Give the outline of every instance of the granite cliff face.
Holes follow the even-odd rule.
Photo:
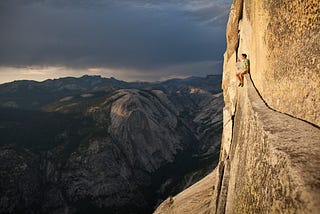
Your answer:
[[[270,108],[275,110],[309,122],[318,126],[320,125],[319,119],[320,99],[319,93],[320,77],[320,71],[319,51],[320,53],[319,1],[315,0],[299,1],[300,0],[288,1],[283,0],[281,1],[272,0],[270,1],[243,1],[244,9],[241,20],[238,26],[240,33],[240,37],[238,53],[245,52],[250,56],[252,70],[251,76],[257,89]]]
[[[319,127],[320,69],[319,59],[320,3],[312,0],[302,1],[272,1],[235,0],[231,8],[227,29],[227,48],[224,58],[223,86],[225,105],[223,115],[224,124],[219,164],[217,168],[207,177],[176,196],[171,201],[168,199],[158,207],[155,213],[219,213],[318,213],[320,209],[320,131]],[[235,77],[236,63],[241,53],[247,53],[250,60],[250,75],[245,75],[245,87],[238,87],[238,83]],[[186,209],[182,207],[191,207],[194,209]]]
[[[202,78],[193,77],[185,80],[173,80],[160,83],[126,83],[118,80],[87,76],[80,78],[71,78],[41,82],[18,81],[0,86],[2,96],[0,104],[7,107],[0,110],[0,213],[89,213],[150,213],[158,201],[187,187],[209,172],[217,162],[221,137],[223,97],[217,83],[217,89],[212,85],[212,81],[221,81],[221,76]],[[26,99],[36,91],[40,93],[30,97],[36,105],[24,104],[20,98]],[[51,93],[50,99],[42,99]],[[8,108],[7,103],[16,103]],[[73,87],[66,87],[69,83]]]

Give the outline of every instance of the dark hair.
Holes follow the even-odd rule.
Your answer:
[[[242,56],[245,56],[243,57],[247,58],[247,54],[243,53]]]

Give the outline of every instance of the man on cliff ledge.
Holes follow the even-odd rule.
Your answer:
[[[243,87],[244,74],[245,74],[249,73],[250,69],[250,64],[248,58],[247,60],[247,55],[243,53],[242,55],[241,53],[241,61],[242,59],[241,67],[237,69],[237,73],[236,75],[238,79],[240,82],[238,86],[241,87],[239,86]]]

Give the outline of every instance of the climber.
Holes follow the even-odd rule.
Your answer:
[[[248,59],[247,60],[247,55],[243,53],[244,54],[241,54],[242,63],[240,68],[237,70],[237,74],[236,75],[238,79],[240,82],[238,86],[244,87],[243,86],[244,75],[250,72],[250,63]]]

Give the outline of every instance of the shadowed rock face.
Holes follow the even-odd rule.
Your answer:
[[[39,160],[38,157],[29,151],[25,150],[21,151],[13,149],[5,146],[1,147],[0,156],[1,165],[0,163],[1,193],[1,212],[11,212],[14,210],[17,212],[23,212],[25,207],[31,207],[35,205],[41,198],[41,193],[37,190],[39,190],[41,185],[41,181],[39,177],[39,173],[37,165]],[[22,205],[21,201],[21,197],[25,198]]]
[[[41,96],[35,97],[42,110],[35,106],[32,111],[21,108],[21,101],[15,99],[14,92],[8,97],[3,98],[19,104],[20,109],[12,108],[2,109],[0,116],[1,145],[0,150],[1,169],[0,186],[1,190],[0,211],[12,213],[28,210],[32,212],[61,213],[86,213],[90,212],[101,213],[150,213],[154,205],[169,195],[180,191],[198,180],[212,169],[218,156],[222,125],[222,112],[223,101],[221,93],[214,94],[208,91],[212,80],[194,78],[202,84],[198,89],[193,82],[180,84],[179,81],[151,84],[139,86],[132,84],[125,87],[117,86],[91,90],[81,90],[79,94],[68,91],[57,96],[54,102],[42,100]],[[94,82],[99,81],[94,77]]]
[[[136,165],[145,169],[149,172],[154,172],[163,162],[172,162],[177,151],[177,149],[182,149],[182,143],[180,137],[175,134],[178,122],[177,114],[177,110],[168,108],[165,106],[172,104],[167,99],[167,103],[163,103],[157,96],[157,95],[150,92],[141,91],[132,89],[130,90],[121,90],[110,99],[119,98],[114,102],[112,103],[110,112],[111,124],[109,131],[114,139],[116,139],[120,142],[128,144],[128,148],[123,148],[122,151],[129,160],[132,165],[136,164]]]

